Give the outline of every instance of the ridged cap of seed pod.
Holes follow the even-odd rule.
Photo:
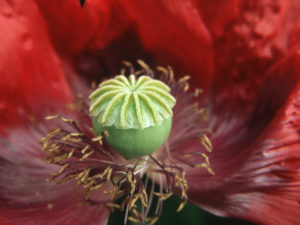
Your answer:
[[[107,80],[101,83],[97,89],[89,96],[91,102],[90,111],[91,115],[103,126],[114,127],[118,129],[143,129],[148,127],[160,125],[165,119],[172,117],[172,108],[175,104],[176,100],[170,93],[170,89],[167,85],[160,81],[147,76],[140,76],[136,79],[135,75],[130,75],[128,79],[125,75],[119,75],[112,79]]]

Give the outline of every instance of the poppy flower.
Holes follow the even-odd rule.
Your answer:
[[[161,210],[162,201],[174,193],[183,198],[183,204],[189,201],[219,216],[243,218],[260,224],[297,224],[300,198],[299,185],[299,84],[299,15],[300,5],[296,0],[260,1],[236,0],[220,1],[188,0],[144,1],[132,0],[126,1],[26,0],[21,1],[5,0],[0,3],[1,44],[0,51],[0,150],[0,221],[4,224],[71,224],[106,224],[110,209],[120,208],[126,211],[133,211],[125,219],[147,221],[152,198],[158,197],[155,211],[150,223],[155,222]],[[149,75],[168,84],[176,100],[171,132],[166,142],[154,153],[142,158],[126,159],[116,152],[107,141],[105,131],[98,136],[93,133],[87,105],[92,81],[100,82],[121,74],[127,75],[128,71],[136,75]],[[122,70],[122,60],[127,60],[126,70]],[[188,83],[185,74],[190,74],[192,82]],[[111,202],[121,197],[121,204]],[[160,186],[157,192],[154,187],[154,181]],[[199,96],[198,88],[202,88],[204,92]]]

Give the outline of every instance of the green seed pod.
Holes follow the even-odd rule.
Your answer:
[[[150,154],[158,149],[165,141],[168,137],[172,123],[172,108],[175,104],[176,100],[170,93],[170,88],[161,81],[153,79],[148,76],[141,76],[136,80],[135,75],[130,75],[129,78],[120,75],[112,79],[102,82],[99,86],[90,96],[91,103],[90,110],[92,118],[94,131],[99,136],[104,130],[108,131],[109,135],[106,139],[110,145],[124,157],[128,159],[136,157]]]

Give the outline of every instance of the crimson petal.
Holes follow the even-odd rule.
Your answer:
[[[80,196],[81,190],[72,182],[62,184],[55,186],[45,180],[58,171],[59,167],[55,165],[46,165],[41,151],[40,138],[46,134],[53,126],[49,123],[40,123],[32,124],[22,128],[15,129],[11,129],[9,135],[5,138],[0,138],[0,199],[1,203],[0,210],[0,217],[2,222],[10,224],[12,223],[25,225],[34,224],[40,224],[59,225],[63,224],[70,225],[76,224],[81,225],[89,224],[94,225],[103,225],[107,224],[109,211],[105,204],[89,205],[84,200],[84,196]],[[99,197],[103,202],[108,197],[99,195]]]
[[[256,89],[260,84],[263,74],[278,60],[285,56],[294,43],[293,42],[297,43],[298,39],[294,40],[295,33],[299,33],[300,9],[300,5],[298,1],[284,0],[275,1],[269,0],[256,1],[238,0],[222,1],[218,0],[210,1],[201,1],[198,2],[198,6],[203,16],[206,25],[211,33],[214,44],[215,77],[217,78],[214,84],[218,89],[225,88],[233,88],[233,85],[248,84],[243,88],[247,91],[247,96],[251,96]]]
[[[210,159],[212,168],[216,173],[215,177],[202,176],[196,171],[187,171],[188,179],[190,186],[190,200],[212,212],[219,215],[245,218],[259,223],[272,225],[279,224],[296,224],[298,221],[299,207],[297,207],[300,197],[299,187],[300,177],[297,168],[300,163],[299,148],[299,118],[299,92],[300,82],[295,86],[296,81],[299,80],[299,55],[297,49],[289,54],[286,58],[274,66],[266,75],[260,91],[256,97],[256,102],[250,107],[244,107],[237,111],[233,108],[228,113],[220,108],[214,112],[216,119],[212,117],[210,122],[214,129],[214,134],[212,138],[214,149]]]
[[[63,0],[65,1],[55,0],[51,1],[45,0],[35,0],[39,6],[42,13],[47,22],[50,31],[50,35],[58,51],[62,53],[77,53],[87,49],[101,49],[105,47],[123,30],[128,27],[128,22],[122,16],[121,10],[116,11],[115,7],[112,1],[94,0],[96,1],[86,1],[83,8],[78,0]]]
[[[44,121],[44,116],[55,113],[66,112],[66,106],[72,99],[72,95],[63,73],[59,59],[52,47],[47,35],[46,25],[35,2],[30,0],[14,2],[6,0],[0,2],[0,25],[2,29],[0,36],[1,43],[0,54],[0,59],[2,63],[0,67],[1,78],[0,83],[0,169],[0,214],[1,222],[21,224],[50,224],[54,225],[67,224],[106,224],[108,217],[108,209],[102,205],[92,206],[79,204],[84,202],[82,198],[76,191],[76,185],[69,183],[55,187],[46,181],[50,174],[58,171],[59,167],[46,165],[42,159],[43,155],[41,151],[40,138],[45,135],[53,128],[52,123]]]
[[[61,64],[48,39],[43,19],[40,15],[37,7],[33,1],[20,1],[17,5],[14,1],[1,1],[0,20],[1,31],[0,38],[1,41],[0,56],[1,65],[0,70],[1,75],[0,86],[0,115],[1,133],[6,132],[9,125],[19,125],[21,118],[34,120],[38,117],[45,115],[45,107],[54,109],[63,107],[73,99],[61,68]]]
[[[210,84],[212,77],[212,44],[210,35],[207,30],[197,9],[192,0],[184,1],[185,0],[147,1],[131,0],[129,1],[120,1],[120,4],[124,7],[128,14],[133,20],[137,27],[140,38],[146,50],[154,54],[159,64],[163,65],[168,64],[172,65],[177,72],[185,73],[194,75],[193,79],[197,80],[199,85],[204,88]]]

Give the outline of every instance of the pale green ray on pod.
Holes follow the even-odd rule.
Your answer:
[[[168,137],[172,124],[172,109],[177,101],[170,93],[170,88],[160,80],[157,80],[145,75],[139,76],[137,80],[135,75],[130,75],[128,78],[122,74],[112,79],[107,80],[101,83],[95,91],[89,96],[91,104],[90,109],[90,113],[92,117],[94,131],[98,136],[106,129],[109,135],[106,139],[110,145],[124,157],[128,159],[136,157],[150,154],[158,149],[165,141]]]

